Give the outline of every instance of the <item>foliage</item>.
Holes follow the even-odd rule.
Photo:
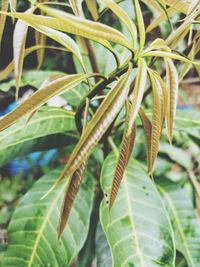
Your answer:
[[[29,153],[36,151],[44,151],[45,156],[52,147],[56,153],[47,166],[41,166],[40,173],[45,175],[40,179],[34,171],[34,164],[26,175],[34,174],[30,184],[24,191],[28,191],[20,200],[18,205],[17,191],[23,190],[24,177],[16,176],[10,199],[2,195],[2,206],[6,206],[7,218],[0,224],[7,226],[11,211],[7,213],[7,205],[17,206],[8,225],[8,240],[2,247],[2,267],[67,266],[74,263],[78,266],[91,266],[95,257],[97,266],[129,267],[180,266],[198,267],[200,263],[200,227],[199,222],[200,188],[199,184],[200,170],[199,128],[200,122],[199,111],[193,110],[187,111],[177,109],[184,81],[193,75],[199,84],[200,62],[198,58],[200,47],[200,0],[187,1],[183,0],[172,1],[168,0],[126,0],[122,1],[104,0],[71,0],[62,2],[28,1],[27,6],[20,1],[1,1],[0,32],[1,53],[5,52],[4,41],[8,22],[13,24],[13,60],[0,73],[0,89],[3,96],[9,94],[16,99],[16,107],[0,119],[0,165],[2,169],[14,159],[25,157],[30,161]],[[25,72],[26,60],[35,51],[37,62],[37,69]],[[47,69],[49,55],[47,51],[52,51],[58,55]],[[4,192],[9,178],[3,175],[0,191]],[[20,98],[29,87],[34,92],[26,99]],[[51,107],[52,97],[55,103],[55,97],[59,97],[59,107]],[[63,70],[65,58],[71,74]],[[31,35],[35,37],[35,43],[27,46]],[[56,167],[65,163],[64,167]]]

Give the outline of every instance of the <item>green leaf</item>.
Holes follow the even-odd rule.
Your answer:
[[[50,147],[51,143],[47,144],[48,138],[46,142],[43,137],[52,135],[60,133],[64,133],[75,130],[75,123],[73,114],[63,109],[54,108],[50,108],[44,107],[34,115],[28,123],[26,124],[27,118],[22,119],[17,123],[4,131],[0,133],[0,166],[4,165],[14,158],[21,156],[33,151],[42,150],[46,148]],[[66,135],[66,144],[67,146],[68,140]],[[58,140],[56,143],[58,144]]]
[[[97,263],[97,267],[111,267],[112,265],[112,258],[110,248],[108,243],[106,239],[105,233],[103,231],[101,224],[99,223],[97,227],[96,236],[96,251]]]
[[[185,257],[187,261],[189,267],[196,267],[200,266],[200,225],[197,219],[192,201],[189,197],[186,190],[180,187],[180,184],[175,184],[166,180],[161,183],[160,182],[158,187],[164,200],[165,200],[166,208],[170,217],[174,232],[175,235],[176,247]]]
[[[143,16],[140,5],[139,0],[134,0],[135,7],[135,11],[137,19],[138,26],[139,32],[139,42],[140,44],[139,49],[139,53],[142,52],[145,44],[146,35],[145,31],[145,27],[144,23]]]
[[[9,245],[2,262],[2,266],[7,267],[15,267],[50,266],[54,267],[69,266],[71,262],[80,250],[84,243],[87,235],[89,224],[89,220],[92,208],[93,192],[93,179],[90,175],[86,175],[83,183],[73,207],[68,223],[60,240],[58,242],[57,234],[57,230],[59,218],[59,211],[62,200],[66,184],[66,182],[62,183],[50,194],[43,200],[40,199],[56,180],[60,173],[61,169],[52,171],[40,179],[27,194],[23,197],[12,218],[8,229]]]
[[[38,108],[54,96],[60,94],[73,88],[79,84],[84,80],[92,76],[95,76],[95,74],[76,74],[72,75],[65,75],[57,79],[56,79],[49,83],[44,85],[42,88],[35,92],[35,93],[16,108],[1,119],[0,120],[0,131],[1,131],[7,128],[16,122],[21,118],[28,114],[29,114]]]
[[[113,267],[132,266],[148,267],[165,266],[174,266],[175,253],[171,228],[166,212],[162,203],[161,198],[153,183],[139,163],[132,159],[130,160],[125,172],[121,186],[115,202],[109,215],[109,213],[107,201],[105,201],[110,193],[111,186],[116,164],[116,155],[110,154],[104,163],[101,175],[101,183],[105,197],[101,204],[100,217],[103,228],[112,251]]]

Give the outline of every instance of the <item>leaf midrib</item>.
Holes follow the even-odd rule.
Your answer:
[[[171,199],[169,195],[164,189],[159,186],[158,187],[161,192],[165,197],[170,207],[176,222],[177,227],[180,234],[181,239],[183,242],[183,244],[185,248],[186,252],[188,256],[188,260],[190,261],[191,265],[191,266],[195,267],[194,260],[193,262],[192,256],[189,249],[186,238],[185,237],[184,232],[182,230],[182,226],[177,213],[172,200]]]
[[[54,201],[53,201],[51,206],[47,214],[46,213],[46,217],[41,226],[40,230],[38,231],[38,235],[35,241],[35,244],[34,244],[32,252],[30,258],[29,262],[28,267],[32,267],[32,262],[33,264],[34,257],[36,254],[37,249],[41,238],[47,222],[48,222],[49,219],[52,213],[52,212],[56,205],[63,192],[65,188],[65,186],[62,186],[60,191]]]

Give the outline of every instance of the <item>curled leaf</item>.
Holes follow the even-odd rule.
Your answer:
[[[114,175],[111,192],[110,196],[109,209],[111,209],[116,198],[121,182],[123,178],[124,173],[130,158],[134,144],[136,135],[136,128],[135,124],[133,124],[130,132],[130,107],[128,102],[127,105],[127,113],[125,126],[122,143],[117,164]]]
[[[167,115],[167,121],[168,137],[171,143],[173,136],[173,128],[176,111],[178,96],[178,91],[179,81],[177,72],[176,68],[173,63],[173,61],[169,59],[165,59],[166,69],[167,84],[168,90],[168,102],[169,100]]]
[[[65,91],[70,89],[76,86],[84,80],[95,75],[96,74],[75,74],[73,75],[65,75],[45,85],[44,86],[44,87],[37,91],[20,105],[12,111],[0,119],[0,131],[1,131],[7,128],[26,115],[29,114],[38,108],[54,96],[62,93]]]
[[[60,238],[63,232],[68,220],[73,204],[79,190],[83,178],[87,163],[85,162],[83,162],[80,166],[74,173],[70,179],[71,180],[67,181],[67,185],[65,193],[65,195],[62,206],[60,216],[58,232],[58,238]]]

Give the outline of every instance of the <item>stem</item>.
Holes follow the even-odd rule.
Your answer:
[[[114,81],[119,77],[123,75],[128,69],[128,63],[127,63],[124,65],[119,69],[117,69],[110,74],[107,80],[101,80],[97,83],[94,86],[83,99],[77,109],[75,117],[76,123],[77,128],[80,133],[82,132],[82,126],[81,119],[83,110],[85,106],[86,100],[87,98],[91,99],[93,97],[99,92],[104,89],[109,84]]]

